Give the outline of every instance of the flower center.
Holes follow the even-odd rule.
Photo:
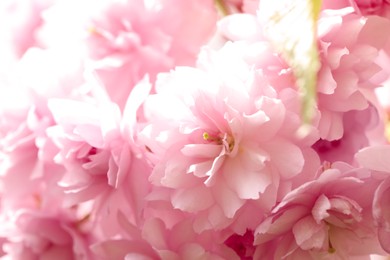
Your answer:
[[[219,145],[223,145],[225,151],[229,153],[233,151],[235,143],[234,138],[228,134],[226,133],[217,135],[217,136],[210,135],[209,133],[205,132],[203,134],[203,139],[207,141],[213,142]]]

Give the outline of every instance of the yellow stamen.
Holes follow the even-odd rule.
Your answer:
[[[211,136],[209,133],[205,132],[203,134],[203,139],[207,141],[214,142],[219,145],[224,145],[227,150],[228,148],[229,152],[232,152],[235,144],[234,138],[231,136],[227,134],[226,133],[223,137],[217,136],[219,137]]]
[[[222,144],[222,142],[221,138],[212,136],[206,132],[204,132],[203,135],[203,139],[207,141],[213,141],[219,144]]]
[[[102,36],[102,35],[96,27],[92,26],[91,26],[87,28],[87,30],[90,34],[98,36]]]
[[[328,253],[330,254],[334,254],[336,251],[337,250],[333,247],[331,242],[329,238],[329,244]]]

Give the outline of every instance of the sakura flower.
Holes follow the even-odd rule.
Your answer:
[[[144,198],[151,188],[148,179],[151,169],[145,160],[134,142],[136,127],[136,112],[138,106],[149,92],[151,85],[141,84],[135,87],[122,114],[117,105],[107,100],[93,100],[98,103],[84,102],[68,99],[50,99],[48,105],[56,124],[46,130],[47,135],[55,145],[56,149],[52,159],[59,165],[63,166],[65,170],[61,179],[58,183],[65,194],[65,205],[76,205],[87,200],[92,203],[91,214],[96,217],[92,219],[97,224],[96,230],[103,238],[117,233],[120,228],[116,223],[116,213],[119,209],[126,214],[129,221],[137,225],[143,221],[142,214],[145,202]]]
[[[89,61],[91,66],[97,73],[112,100],[123,110],[128,95],[135,84],[148,73],[153,81],[157,73],[161,71],[167,71],[177,65],[193,65],[202,44],[205,44],[213,32],[217,16],[212,0],[192,1],[162,0],[154,1],[145,1],[141,0],[131,1],[103,1],[84,1],[81,8],[79,1],[63,1],[45,13],[46,25],[41,34],[42,40],[49,46],[62,48],[65,44],[84,57]],[[70,25],[67,17],[75,15],[75,19]],[[80,11],[74,15],[75,9]]]
[[[72,206],[84,201],[94,200],[96,209],[101,210],[107,206],[114,215],[116,210],[121,207],[134,222],[139,221],[143,197],[147,194],[149,187],[147,180],[150,170],[142,158],[138,157],[131,143],[131,139],[125,136],[121,126],[122,116],[116,104],[111,103],[96,105],[72,100],[60,99],[51,99],[49,103],[49,107],[57,124],[47,129],[47,134],[57,147],[57,153],[54,158],[55,162],[65,168],[64,174],[59,184],[67,195],[67,203]],[[123,209],[129,207],[129,212]],[[102,214],[96,213],[97,217]]]
[[[375,31],[382,30],[390,26],[389,21],[383,18],[371,16],[365,19],[361,19],[359,15],[352,14],[340,17],[334,16],[324,17],[320,22],[320,27],[323,32],[320,39],[321,46],[321,61],[322,65],[319,73],[318,84],[318,108],[321,114],[321,118],[318,126],[320,131],[321,138],[331,141],[339,139],[343,136],[344,127],[342,122],[344,113],[353,110],[361,110],[366,109],[371,102],[375,102],[372,98],[374,89],[387,80],[385,61],[389,59],[386,53],[388,50],[387,43],[390,35],[386,33],[376,36],[371,35]]]
[[[389,34],[385,33],[377,36],[372,35],[373,31],[377,32],[390,26],[388,20],[378,17],[363,18],[356,14],[351,14],[353,9],[347,1],[332,2],[341,9],[332,10],[328,8],[335,8],[330,2],[323,7],[322,16],[319,21],[319,37],[321,68],[318,77],[317,95],[318,101],[318,114],[313,121],[313,125],[317,126],[322,139],[330,142],[338,140],[343,136],[343,123],[344,113],[354,110],[366,110],[370,104],[376,103],[373,90],[381,85],[387,80],[388,44]],[[249,41],[248,50],[252,45],[258,53],[261,45],[264,51],[267,41],[262,32],[262,25],[256,16],[249,14],[235,14],[222,19],[219,23],[219,28],[223,35],[234,41]],[[292,88],[296,85],[291,69],[277,54],[268,50],[262,52],[261,58],[252,58],[249,63],[254,65],[256,69],[261,70],[278,93],[286,88]],[[347,38],[345,31],[350,31]]]
[[[279,186],[301,173],[305,163],[301,146],[305,147],[304,142],[300,143],[296,132],[300,125],[299,121],[288,122],[286,115],[290,113],[271,87],[264,82],[260,75],[247,68],[245,63],[228,63],[226,58],[224,67],[213,66],[213,62],[217,62],[218,58],[210,54],[209,65],[202,63],[204,70],[183,67],[179,67],[169,74],[162,74],[156,83],[157,94],[149,96],[145,105],[145,111],[148,123],[139,137],[150,152],[155,167],[150,179],[154,185],[168,188],[168,197],[174,208],[199,215],[194,225],[200,230],[215,228],[222,228],[227,225],[247,200],[261,200],[264,208],[271,207],[277,196]]]
[[[40,180],[45,179],[52,184],[62,175],[62,168],[55,165],[49,158],[53,147],[45,132],[48,127],[54,124],[54,120],[47,106],[48,97],[63,96],[77,96],[79,91],[75,91],[82,82],[77,61],[64,59],[60,70],[57,63],[58,53],[47,52],[36,49],[30,49],[18,63],[14,72],[7,85],[1,87],[2,93],[1,97],[0,122],[0,152],[2,159],[1,170],[1,193],[5,194],[7,203],[16,203],[20,200],[24,201],[24,196],[34,192],[38,189]],[[25,185],[20,185],[21,180],[25,181]]]
[[[71,240],[78,240],[79,235],[74,235],[79,231],[73,231],[73,225],[79,221],[79,216],[69,219],[61,214],[69,209],[64,207],[63,193],[58,184],[64,171],[63,167],[55,164],[49,159],[55,147],[46,134],[46,130],[54,124],[53,116],[48,108],[48,98],[63,96],[81,98],[81,87],[83,80],[79,60],[74,60],[69,54],[66,59],[61,53],[30,48],[17,64],[6,85],[1,86],[1,94],[0,125],[1,183],[0,187],[2,227],[0,236],[5,240],[4,245],[5,259],[35,259],[40,256],[50,258],[57,254],[63,255],[69,259],[73,258],[73,246],[87,248],[83,244],[77,245]],[[63,62],[60,67],[58,64],[59,57]],[[61,220],[65,220],[66,224],[62,225]]]
[[[87,238],[77,227],[78,224],[73,222],[66,215],[52,215],[37,211],[19,210],[6,222],[2,221],[2,227],[0,232],[0,236],[7,238],[3,245],[3,249],[5,254],[1,259],[29,259],[78,259],[82,260],[92,259],[88,247],[88,242]]]
[[[379,181],[370,178],[370,173],[365,169],[357,169],[342,163],[334,163],[315,180],[304,184],[286,195],[281,202],[277,204],[269,216],[258,227],[255,231],[255,242],[257,246],[254,258],[258,259],[264,257],[275,259],[330,259],[369,259],[370,254],[383,254],[378,242],[376,230],[372,217],[371,210],[374,193]]]

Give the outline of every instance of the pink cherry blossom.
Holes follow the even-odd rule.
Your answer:
[[[324,2],[322,16],[319,22],[319,40],[321,56],[321,69],[319,73],[317,90],[318,94],[318,113],[313,122],[319,129],[320,137],[328,142],[337,141],[342,138],[344,131],[343,119],[344,113],[349,111],[367,109],[370,103],[376,103],[373,90],[388,80],[387,66],[388,58],[388,43],[389,34],[385,33],[377,36],[372,35],[373,32],[390,26],[388,20],[378,17],[363,18],[356,14],[347,14],[353,12],[353,8],[344,8],[351,5],[347,3],[337,2],[337,7]],[[257,46],[258,53],[260,43],[266,47],[265,38],[261,31],[262,26],[257,17],[250,14],[234,14],[226,17],[219,22],[219,29],[223,35],[234,41],[243,41],[250,42],[249,46]],[[264,51],[261,58],[251,59],[249,64],[256,64],[256,68],[262,71],[270,82],[272,86],[276,88],[278,93],[285,88],[293,88],[296,83],[291,70],[281,58],[271,51]],[[342,8],[338,10],[332,10],[327,8]],[[346,38],[345,31],[351,31]],[[371,60],[363,63],[363,59]]]
[[[47,129],[48,136],[58,148],[53,160],[65,168],[65,172],[59,184],[65,191],[68,205],[76,205],[81,202],[93,200],[95,205],[93,210],[107,210],[110,214],[102,214],[95,212],[98,221],[106,222],[110,220],[111,214],[115,215],[116,210],[120,209],[127,214],[129,218],[137,224],[140,220],[144,197],[150,189],[147,179],[151,170],[149,165],[137,154],[137,149],[133,143],[126,129],[131,130],[132,126],[126,125],[131,122],[131,118],[127,117],[122,118],[121,112],[116,104],[110,102],[97,105],[73,100],[59,99],[50,99],[48,106],[57,124]],[[109,224],[110,233],[113,232],[115,224]],[[130,120],[125,125],[123,120]],[[107,215],[107,217],[100,218],[100,216]]]
[[[77,60],[66,63],[67,59],[63,59],[64,63],[60,70],[57,64],[57,58],[64,57],[54,53],[31,48],[18,63],[8,85],[4,85],[0,112],[1,116],[0,145],[0,151],[2,159],[1,172],[1,192],[5,201],[19,206],[18,202],[25,200],[24,195],[36,192],[41,188],[38,184],[43,178],[53,185],[61,177],[62,169],[49,160],[53,145],[48,139],[45,130],[55,122],[47,106],[48,97],[71,96],[77,96],[75,89],[82,81]],[[21,179],[25,182],[21,187]]]
[[[161,71],[167,71],[177,65],[193,65],[200,48],[211,36],[215,28],[217,14],[212,0],[192,1],[162,0],[152,1],[138,0],[134,1],[85,1],[81,7],[78,1],[64,1],[50,9],[45,15],[46,26],[42,29],[41,38],[48,46],[57,47],[70,46],[74,52],[83,53],[82,55],[90,61],[91,68],[95,71],[104,85],[111,99],[123,109],[128,95],[135,84],[147,74],[154,80],[157,73]],[[75,15],[74,21],[69,25],[67,17]],[[74,14],[74,10],[81,11]]]
[[[75,221],[65,215],[52,215],[37,211],[25,210],[19,210],[10,216],[7,222],[3,220],[0,232],[0,236],[5,237],[6,241],[3,244],[4,255],[2,259],[28,260],[39,259],[84,259],[82,260],[92,259],[88,247],[88,243],[87,236],[78,229],[78,223],[72,222]]]
[[[207,52],[200,65],[205,70],[183,67],[179,67],[169,74],[160,75],[156,86],[157,94],[150,96],[145,105],[145,112],[149,121],[140,137],[151,154],[155,165],[150,179],[154,185],[168,188],[171,192],[170,200],[174,207],[184,211],[198,214],[195,224],[201,230],[208,228],[220,228],[226,226],[247,200],[267,201],[271,205],[276,198],[279,186],[300,174],[305,164],[303,149],[306,143],[299,139],[297,132],[301,122],[287,119],[287,113],[293,115],[293,111],[287,111],[281,99],[277,98],[273,89],[262,81],[261,76],[248,69],[246,62],[227,62],[226,56]],[[214,223],[210,223],[211,214],[217,216]],[[313,143],[309,142],[306,147]]]
[[[389,21],[383,18],[377,17],[370,17],[364,19],[356,15],[352,14],[347,16],[332,18],[324,18],[321,22],[327,23],[333,21],[328,19],[332,19],[336,23],[327,27],[326,33],[322,35],[320,39],[322,64],[318,80],[318,106],[321,116],[319,127],[321,138],[331,141],[339,139],[343,136],[344,127],[343,122],[344,113],[353,110],[362,110],[368,107],[368,103],[372,102],[373,89],[379,86],[387,79],[385,61],[389,59],[383,50],[387,51],[387,47],[386,43],[390,35],[385,32],[377,37],[371,34],[375,31],[390,27]]]
[[[378,185],[378,181],[371,179],[369,171],[362,169],[357,169],[342,163],[334,163],[315,180],[304,184],[300,187],[290,192],[272,211],[271,215],[263,221],[255,231],[255,242],[256,247],[255,258],[268,257],[276,259],[318,259],[322,258],[341,259],[359,257],[364,257],[358,259],[369,259],[369,254],[384,254],[379,245],[371,212],[375,189]]]

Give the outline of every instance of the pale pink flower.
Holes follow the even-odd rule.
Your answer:
[[[371,211],[374,193],[379,181],[372,179],[368,170],[361,168],[355,168],[343,163],[334,163],[324,170],[316,180],[306,183],[286,195],[283,199],[272,211],[269,217],[264,220],[255,231],[255,242],[257,246],[254,258],[259,259],[266,256],[271,259],[336,259],[370,259],[368,255],[376,253],[381,254],[383,253],[379,245]]]
[[[212,0],[190,1],[165,0],[147,1],[140,0],[124,1],[101,0],[103,1],[84,1],[80,7],[80,1],[64,1],[54,7],[45,14],[46,27],[42,30],[41,37],[48,46],[64,48],[70,48],[87,58],[92,69],[96,71],[99,78],[103,83],[111,99],[123,109],[128,95],[135,84],[147,74],[154,80],[157,73],[161,71],[167,71],[177,65],[193,65],[201,46],[207,42],[214,32],[217,15]],[[74,20],[69,24],[69,16],[75,16]]]
[[[67,217],[62,218],[63,200],[63,193],[57,184],[63,173],[63,167],[54,164],[50,159],[54,146],[46,135],[46,130],[55,123],[47,104],[49,98],[56,97],[80,97],[81,86],[83,79],[79,61],[59,53],[30,48],[19,61],[8,81],[9,85],[2,86],[1,90],[0,127],[0,141],[1,167],[0,171],[1,215],[1,237],[5,239],[3,250],[6,254],[5,259],[35,259],[40,256],[50,258],[55,254],[73,257],[73,246],[80,247],[71,241],[79,237],[73,230],[73,225],[81,219],[77,217],[68,221]],[[63,238],[67,241],[56,241]],[[58,64],[59,59],[63,62]],[[63,219],[66,223],[62,224]]]
[[[0,189],[8,203],[16,203],[25,200],[25,195],[36,192],[41,188],[38,184],[43,178],[55,186],[55,180],[61,177],[62,168],[55,165],[50,159],[50,154],[54,145],[48,140],[45,130],[55,123],[47,106],[47,101],[49,97],[78,95],[73,92],[82,80],[76,63],[64,59],[59,70],[58,59],[61,55],[36,49],[30,49],[19,62],[8,85],[1,87],[0,129],[1,179],[1,185]],[[22,180],[25,185],[19,185]]]
[[[339,139],[343,136],[344,130],[343,121],[344,113],[353,110],[361,110],[366,109],[373,100],[374,93],[373,89],[380,86],[388,77],[387,75],[388,47],[387,43],[390,35],[387,30],[379,35],[373,35],[374,32],[382,31],[386,28],[390,28],[390,22],[384,18],[371,16],[366,18],[353,14],[341,16],[324,16],[320,21],[320,27],[322,32],[320,36],[321,52],[321,68],[319,73],[317,90],[318,92],[318,108],[321,114],[321,118],[318,127],[320,132],[321,138],[329,141],[333,141]]]
[[[108,208],[115,215],[115,210],[121,207],[130,209],[126,213],[136,223],[140,221],[140,214],[143,206],[142,202],[149,189],[148,177],[151,170],[144,160],[137,155],[136,148],[132,143],[131,137],[126,135],[124,123],[129,123],[121,120],[131,120],[131,118],[123,118],[117,105],[110,102],[97,105],[73,100],[59,99],[50,99],[49,107],[57,124],[47,129],[47,134],[57,147],[57,153],[52,160],[65,168],[65,172],[59,184],[67,195],[67,204],[72,205],[92,199],[100,212],[96,212],[98,219],[103,206]]]
[[[330,3],[324,5],[319,24],[319,39],[321,66],[318,76],[317,94],[318,102],[318,113],[313,121],[313,125],[317,126],[322,139],[331,142],[342,138],[344,131],[343,121],[344,113],[350,111],[367,109],[370,103],[376,103],[373,90],[388,80],[388,65],[389,57],[387,53],[389,49],[388,40],[390,35],[386,32],[377,36],[373,34],[386,28],[390,28],[390,24],[388,20],[378,17],[372,17],[364,18],[356,14],[350,14],[354,8],[345,8],[351,4],[338,0],[335,7]],[[275,53],[266,49],[267,43],[262,31],[262,26],[257,16],[249,14],[233,14],[222,19],[219,23],[219,29],[223,35],[234,41],[246,41],[248,49],[253,47],[252,52],[260,54],[262,48],[262,56],[251,55],[248,63],[253,65],[256,69],[261,70],[270,83],[279,93],[286,88],[293,88],[296,84],[291,68]],[[326,8],[341,8],[334,10]]]
[[[95,99],[88,102],[68,99],[50,99],[48,105],[56,124],[46,130],[47,136],[55,145],[52,161],[64,168],[64,173],[58,183],[65,194],[65,205],[76,205],[85,201],[90,201],[92,205],[91,212],[94,222],[97,226],[94,232],[98,232],[103,238],[117,233],[119,229],[116,220],[116,213],[119,209],[124,212],[132,223],[138,224],[143,222],[142,213],[144,209],[145,197],[151,188],[148,179],[151,169],[150,165],[146,162],[135,143],[136,123],[137,117],[136,112],[139,106],[149,93],[151,86],[146,84],[140,84],[134,88],[128,100],[125,110],[121,112],[116,104],[106,100]]]
[[[150,96],[145,105],[145,110],[149,123],[139,136],[149,151],[155,165],[150,179],[154,185],[166,187],[171,194],[169,199],[175,208],[198,215],[195,224],[198,230],[213,228],[225,227],[247,200],[261,200],[260,204],[271,206],[276,199],[279,186],[301,173],[305,164],[303,148],[310,146],[313,142],[300,140],[297,132],[301,122],[294,111],[288,111],[282,100],[278,98],[274,89],[265,83],[260,74],[251,70],[247,63],[233,55],[230,57],[206,51],[199,64],[202,69],[179,67],[169,74],[161,74],[156,87],[158,93]]]
[[[6,220],[2,219],[1,224],[0,236],[6,239],[3,244],[4,256],[0,259],[24,260],[47,259],[85,260],[92,259],[88,247],[88,237],[79,230],[77,220],[73,219],[69,216],[65,215],[46,213],[48,212],[26,210],[20,209],[9,216]]]

